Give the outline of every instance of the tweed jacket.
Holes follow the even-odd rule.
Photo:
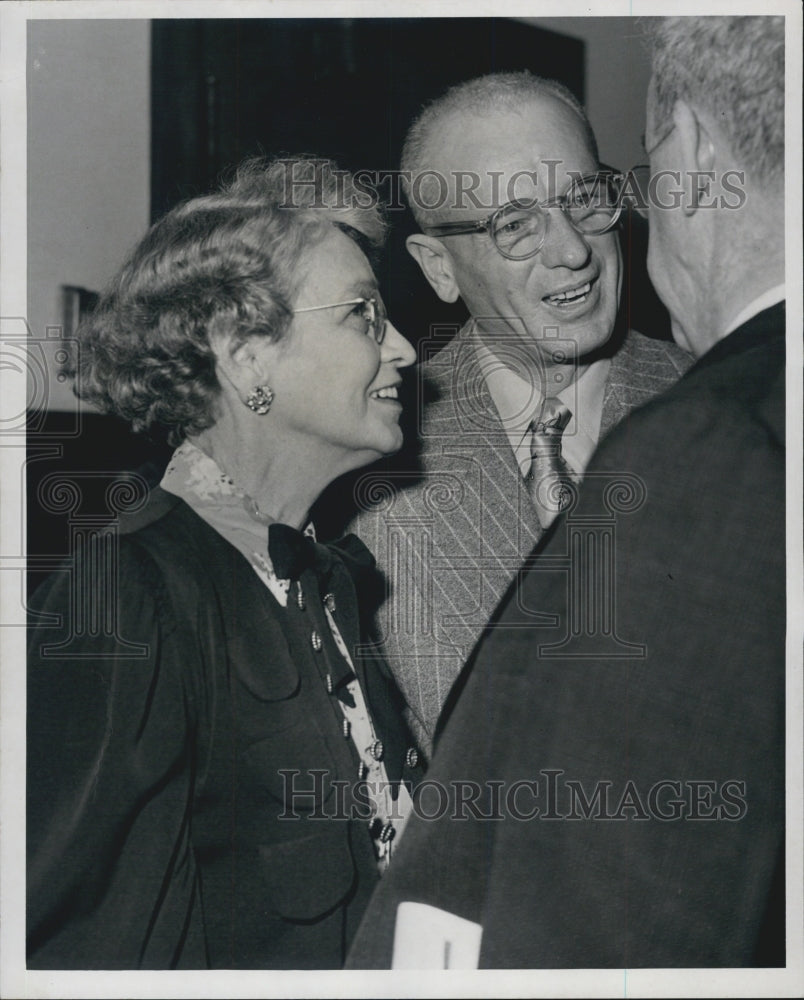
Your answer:
[[[390,965],[397,903],[408,900],[435,906],[482,926],[479,967],[551,968],[718,967],[785,964],[785,425],[784,305],[760,313],[713,347],[677,385],[615,429],[590,462],[576,507],[559,519],[498,614],[501,627],[484,636],[461,679],[462,690],[440,734],[428,780],[449,792],[436,818],[411,822],[396,867],[373,897],[349,960],[356,967]],[[537,612],[552,617],[553,627],[533,627]],[[583,602],[592,592],[598,609]]]
[[[377,631],[392,670],[413,714],[410,720],[421,743],[427,746],[450,688],[498,603],[543,532],[511,447],[481,373],[476,353],[476,341],[470,322],[447,344],[428,345],[418,373],[418,455],[408,450],[382,467],[375,467],[363,474],[354,490],[360,511],[351,527],[373,551],[386,578],[386,600],[378,615]],[[614,345],[604,396],[600,439],[633,409],[674,384],[693,361],[679,347],[631,332]]]
[[[101,561],[102,575],[88,591],[88,562],[78,560],[79,573],[57,572],[33,596],[28,675],[28,964],[30,968],[339,968],[363,908],[379,876],[365,816],[352,813],[348,792],[358,776],[357,752],[343,731],[343,716],[323,673],[325,661],[344,669],[325,618],[322,600],[333,613],[344,641],[353,652],[360,638],[363,590],[373,576],[370,566],[356,567],[341,548],[318,546],[332,557],[325,575],[306,568],[300,578],[301,598],[281,607],[242,555],[181,500],[157,487],[141,511],[121,517],[119,544]],[[353,658],[383,751],[389,781],[416,780],[416,763],[401,716],[402,701],[384,663]],[[81,600],[92,603],[95,618],[72,617]]]

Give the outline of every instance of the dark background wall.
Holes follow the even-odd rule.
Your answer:
[[[221,174],[248,155],[308,152],[335,159],[341,167],[352,170],[387,171],[397,169],[406,129],[423,104],[453,84],[485,73],[538,67],[541,74],[563,81],[584,102],[584,42],[506,18],[198,20],[154,21],[152,28],[152,215],[155,219],[178,200],[212,188]],[[379,188],[390,204],[391,235],[379,279],[393,323],[416,342],[433,323],[460,322],[465,316],[462,306],[445,306],[430,290],[403,246],[413,221],[389,182]]]

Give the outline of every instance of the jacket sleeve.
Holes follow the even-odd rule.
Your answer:
[[[188,842],[193,765],[193,698],[186,674],[191,655],[177,633],[157,567],[130,539],[121,540],[118,572],[109,568],[90,593],[71,569],[54,574],[33,597],[32,609],[36,622],[29,629],[28,682],[27,901],[28,961],[30,968],[160,968],[204,964],[195,868]],[[106,616],[93,615],[105,602]]]

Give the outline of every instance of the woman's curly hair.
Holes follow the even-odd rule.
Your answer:
[[[227,338],[232,348],[251,336],[280,340],[289,326],[299,262],[304,252],[321,241],[336,226],[366,249],[382,246],[386,228],[377,200],[364,189],[356,190],[351,176],[326,160],[296,157],[269,161],[254,158],[241,165],[233,181],[214,194],[189,200],[161,218],[138,244],[77,332],[78,347],[64,369],[73,379],[74,393],[103,411],[122,417],[138,432],[160,425],[173,445],[215,423],[216,403],[220,390],[212,344],[218,338]]]

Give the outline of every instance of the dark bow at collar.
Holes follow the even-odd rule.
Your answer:
[[[268,539],[268,553],[278,579],[298,580],[306,569],[312,569],[322,583],[328,581],[337,563],[342,563],[356,583],[375,568],[374,557],[362,541],[352,533],[333,543],[321,544],[296,529],[281,523],[273,523],[269,526]]]

